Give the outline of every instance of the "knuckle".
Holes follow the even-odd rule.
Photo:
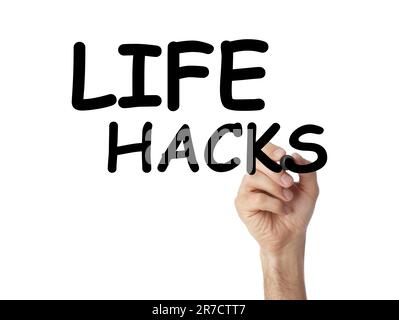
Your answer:
[[[272,187],[272,190],[273,194],[274,194],[279,197],[283,197],[284,199],[284,195],[283,192],[284,188],[279,185],[275,183],[273,183],[271,189]]]
[[[253,204],[257,207],[260,207],[265,201],[265,200],[264,196],[260,193],[257,193],[253,195],[252,200]]]
[[[318,197],[320,193],[320,189],[318,183],[317,185],[316,183],[314,192],[315,194],[316,199]]]
[[[240,197],[238,196],[236,196],[234,200],[234,204],[237,211],[239,211],[240,205]]]
[[[247,174],[243,176],[242,181],[242,185],[246,185],[248,182],[248,175]]]
[[[277,147],[277,146],[270,142],[269,142],[261,149],[265,154],[270,155]]]
[[[284,206],[283,202],[279,199],[273,198],[273,202],[272,200],[271,205],[276,212],[280,212],[281,210]]]
[[[279,213],[283,213],[285,210],[285,204],[281,201],[279,200],[278,202],[277,209]]]
[[[245,174],[242,180],[243,185],[247,186],[248,185],[252,182],[253,178],[253,176],[248,174]]]

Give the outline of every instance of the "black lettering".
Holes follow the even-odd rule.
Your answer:
[[[145,83],[145,56],[159,57],[162,51],[159,46],[142,44],[122,44],[118,50],[121,55],[133,55],[132,82],[132,96],[125,97],[121,97],[118,102],[119,106],[123,108],[140,107],[155,107],[160,105],[162,100],[158,95],[145,95],[144,85]]]
[[[289,141],[290,145],[294,148],[298,150],[307,151],[312,151],[316,153],[318,157],[314,162],[304,165],[299,165],[294,162],[293,159],[286,159],[285,164],[286,168],[292,172],[301,173],[307,173],[316,171],[322,168],[326,164],[327,160],[327,153],[325,149],[321,146],[314,143],[302,142],[298,139],[303,135],[309,133],[317,134],[321,134],[325,131],[322,127],[310,124],[307,125],[304,125],[296,129],[291,135]]]
[[[248,138],[247,161],[247,170],[248,174],[254,174],[256,170],[256,158],[263,164],[268,168],[274,172],[278,173],[282,170],[281,166],[268,157],[262,150],[262,149],[275,135],[279,130],[281,126],[277,123],[273,123],[267,131],[256,141],[256,123],[248,123]]]
[[[190,168],[193,172],[198,172],[199,168],[195,155],[194,148],[192,142],[189,126],[185,124],[180,128],[175,137],[170,144],[167,149],[163,154],[160,162],[157,169],[161,172],[165,172],[169,164],[170,160],[174,159],[183,158],[187,158],[188,164]],[[183,140],[184,150],[177,151],[177,149]]]
[[[264,108],[264,101],[261,99],[233,99],[232,94],[232,81],[264,78],[265,74],[265,70],[261,67],[244,68],[238,69],[233,69],[233,56],[234,52],[245,51],[254,51],[263,53],[268,50],[268,45],[265,41],[246,39],[243,40],[227,41],[222,42],[221,47],[222,58],[220,84],[220,93],[221,101],[224,107],[231,110],[242,111],[249,111],[260,110]]]
[[[218,142],[226,133],[231,132],[233,133],[235,137],[240,137],[242,134],[242,127],[240,123],[236,123],[234,124],[226,124],[218,128],[212,135],[208,141],[206,146],[204,156],[205,154],[205,160],[209,168],[217,172],[226,172],[232,170],[240,164],[240,159],[236,157],[227,162],[223,163],[219,163],[214,159],[213,155],[215,147]]]
[[[179,107],[180,103],[179,95],[180,97],[180,79],[190,77],[204,78],[208,76],[209,72],[208,68],[203,66],[186,66],[180,67],[180,53],[191,52],[196,52],[208,54],[213,53],[213,46],[207,43],[196,41],[183,41],[179,42],[171,42],[168,46],[168,109],[175,112]]]
[[[112,173],[116,171],[117,167],[117,159],[118,155],[136,152],[142,152],[142,170],[145,172],[151,172],[151,132],[152,126],[151,122],[146,122],[143,127],[142,134],[142,142],[133,144],[118,146],[118,124],[115,122],[111,122],[109,126],[109,146],[108,167],[108,171]]]
[[[100,109],[114,105],[117,101],[116,97],[112,94],[105,95],[100,97],[84,99],[85,73],[85,45],[81,42],[77,42],[74,46],[74,54],[73,77],[72,100],[72,104],[75,109],[80,111]]]

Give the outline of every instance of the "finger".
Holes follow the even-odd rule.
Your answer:
[[[259,170],[269,177],[278,184],[283,187],[288,188],[292,186],[294,182],[293,178],[287,173],[284,170],[278,173],[276,173],[269,169],[265,166],[258,160],[256,160],[256,169]],[[286,153],[284,149],[269,142],[262,150],[269,158],[276,162],[280,160]]]
[[[243,191],[252,192],[256,190],[262,191],[279,199],[284,201],[288,201],[292,200],[293,196],[293,192],[287,188],[283,188],[269,177],[262,172],[257,170],[254,175],[246,175],[243,180],[244,180],[244,184]]]
[[[283,201],[280,200],[269,195],[259,192],[252,192],[247,198],[248,207],[252,212],[261,211],[267,211],[271,212],[275,214],[286,214],[285,206],[284,205]]]
[[[317,197],[318,193],[319,193],[319,189],[317,181],[317,176],[316,172],[311,172],[309,173],[303,173],[299,174],[299,185],[301,189],[308,192]],[[310,162],[297,153],[293,153],[293,156],[296,164],[302,165],[309,164]]]
[[[271,159],[275,161],[277,161],[286,154],[285,150],[282,148],[270,142],[269,141],[262,149],[262,151]]]

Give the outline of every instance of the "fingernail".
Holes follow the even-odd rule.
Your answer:
[[[283,193],[284,198],[289,201],[293,198],[293,192],[291,190],[287,189],[283,189],[282,193]]]
[[[297,153],[293,153],[292,155],[295,159],[299,159],[302,157]]]
[[[283,148],[278,148],[273,152],[273,156],[278,159],[285,155],[285,150],[281,149]]]
[[[288,187],[292,185],[293,181],[293,178],[289,175],[286,173],[284,173],[281,177],[281,181],[283,184],[283,185]]]

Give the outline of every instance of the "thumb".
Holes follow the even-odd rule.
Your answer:
[[[308,173],[303,173],[299,174],[299,186],[301,189],[315,197],[317,197],[319,192],[319,189],[317,181],[317,176],[316,172],[312,172]],[[293,157],[295,161],[298,165],[302,165],[309,164],[310,162],[297,153],[293,153]]]

